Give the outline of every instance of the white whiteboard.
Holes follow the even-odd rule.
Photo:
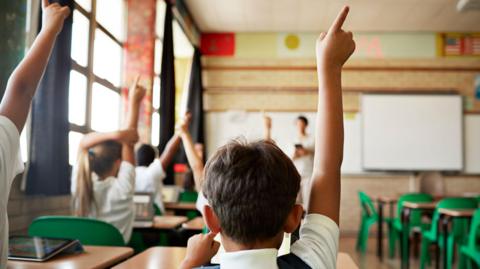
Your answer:
[[[462,98],[457,95],[407,95],[385,94],[366,94],[361,97],[362,117],[362,160],[364,169],[374,170],[425,171],[433,170],[448,171],[457,171],[463,169],[463,133]]]
[[[465,173],[474,174],[480,174],[480,115],[466,115],[464,125],[465,123]]]
[[[218,147],[222,146],[231,140],[240,137],[244,137],[249,141],[253,141],[263,139],[263,118],[262,113],[258,112],[232,111],[226,112],[206,112],[206,135],[207,153],[209,156],[215,152]],[[315,119],[316,113],[288,112],[266,112],[272,119],[272,138],[283,151],[289,156],[293,154],[296,131],[295,121],[298,116],[302,115],[306,116],[309,121],[307,133],[314,135],[315,127]],[[345,115],[345,129],[344,159],[342,167],[342,173],[360,173],[362,169],[361,165],[360,138],[360,119],[357,114],[353,113]]]

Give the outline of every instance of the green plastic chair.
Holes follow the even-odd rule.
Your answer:
[[[162,216],[163,214],[157,204],[154,203],[153,205],[154,207],[154,212],[155,216]]]
[[[431,195],[422,193],[409,193],[403,195],[399,197],[397,204],[396,217],[391,220],[391,231],[389,231],[389,257],[392,258],[395,256],[396,248],[396,243],[403,231],[403,226],[400,218],[402,213],[403,207],[403,202],[432,202],[433,198]],[[404,235],[407,237],[402,239],[407,241],[413,228],[414,229],[422,226],[421,218],[422,212],[418,211],[412,211],[410,215],[409,223],[409,227],[407,227],[408,234]],[[399,244],[404,247],[404,248],[402,253],[406,253],[406,244]],[[401,258],[405,260],[408,259],[408,255],[405,255]]]
[[[453,255],[456,243],[460,243],[464,240],[467,233],[468,221],[461,219],[454,219],[454,230],[448,235],[447,242],[448,246],[443,246],[443,234],[437,239],[437,234],[439,215],[438,208],[459,209],[473,209],[477,208],[477,201],[472,198],[447,198],[440,201],[437,205],[433,215],[432,222],[429,229],[422,231],[421,255],[420,258],[420,268],[424,269],[427,264],[430,264],[429,251],[429,246],[435,242],[441,248],[447,247],[447,263],[446,268],[450,269],[452,267]]]
[[[118,229],[112,225],[103,221],[94,219],[66,216],[44,216],[36,219],[32,222],[28,229],[28,234],[32,236],[56,238],[77,239],[84,245],[105,246],[124,246],[126,245],[122,236]]]
[[[360,191],[358,192],[361,208],[361,219],[360,228],[357,237],[356,249],[360,251],[364,255],[366,252],[368,240],[368,236],[370,228],[373,224],[378,223],[378,214],[376,210],[372,200],[366,193]]]
[[[461,246],[460,251],[459,268],[466,268],[470,269],[473,268],[472,263],[474,263],[480,269],[480,209],[477,209],[474,214],[471,224],[470,229],[468,236],[467,243]]]
[[[196,202],[198,197],[198,193],[195,191],[184,191],[180,193],[179,198],[179,200],[180,204],[182,202],[187,203]],[[199,216],[198,212],[196,211],[187,211],[186,214],[187,218],[190,220],[194,219],[195,217]]]

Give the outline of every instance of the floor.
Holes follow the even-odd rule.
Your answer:
[[[388,250],[387,241],[384,242],[384,261],[382,262],[378,259],[376,255],[377,245],[376,238],[372,236],[369,240],[368,245],[367,253],[364,255],[362,255],[355,250],[356,238],[354,237],[341,237],[340,242],[340,252],[344,252],[348,253],[359,267],[361,269],[395,269],[400,268],[400,260],[398,256],[394,259],[389,259],[385,254]],[[419,268],[419,263],[418,259],[411,258],[410,268],[415,269]],[[434,266],[430,267],[434,269]]]

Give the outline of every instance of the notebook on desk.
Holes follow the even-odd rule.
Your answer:
[[[135,216],[134,227],[151,227],[153,224],[153,220],[155,215],[153,203],[154,200],[153,193],[141,192],[137,192],[139,193],[135,193],[133,199],[135,207]]]

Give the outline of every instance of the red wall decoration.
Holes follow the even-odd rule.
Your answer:
[[[233,56],[235,52],[235,37],[234,33],[207,33],[201,35],[201,44],[200,48],[203,55],[212,56]]]

